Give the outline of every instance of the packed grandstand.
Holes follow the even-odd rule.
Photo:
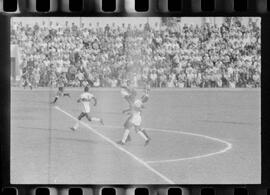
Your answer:
[[[26,81],[36,87],[57,86],[59,78],[63,79],[65,86],[74,87],[89,85],[96,87],[118,87],[127,79],[131,80],[138,87],[147,83],[153,88],[162,88],[166,87],[173,88],[196,87],[204,88],[217,87],[231,88],[244,87],[260,87],[261,73],[261,33],[260,24],[251,19],[244,24],[240,18],[225,18],[220,25],[207,22],[200,25],[187,23],[179,25],[180,21],[167,20],[163,19],[161,24],[157,24],[153,27],[147,23],[142,23],[138,25],[111,22],[103,26],[93,26],[82,23],[68,23],[68,18],[65,24],[54,24],[54,27],[40,23],[31,25],[18,21],[11,29],[11,45],[18,47],[20,58],[17,71],[19,75],[12,75],[19,85]]]

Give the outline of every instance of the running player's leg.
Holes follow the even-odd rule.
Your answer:
[[[59,97],[63,95],[63,91],[62,87],[59,87],[55,97],[54,98],[53,102],[51,103],[54,104],[55,104],[59,98]]]
[[[57,93],[54,98],[54,100],[50,103],[55,104],[56,103],[59,97],[58,92]]]
[[[129,129],[129,124],[132,117],[133,116],[129,115],[124,124],[124,129]],[[126,140],[127,141],[131,141],[131,137],[130,134],[129,134]]]
[[[24,90],[27,85],[27,82],[28,81],[24,80],[23,84]]]
[[[73,127],[71,127],[71,131],[72,130],[74,131],[78,129],[80,121],[83,117],[87,115],[85,112],[80,112],[82,113],[78,116],[77,121]]]
[[[136,121],[136,117],[135,117],[132,115],[130,115],[127,119],[124,124],[124,130],[125,128],[124,134],[122,140],[117,142],[119,144],[124,145],[127,141],[131,141],[130,134],[129,136],[130,130],[133,126],[135,128]]]
[[[58,90],[60,94],[61,92],[61,96],[66,96],[70,97],[70,94],[65,92],[64,91],[64,87],[59,87],[59,90]]]
[[[64,92],[64,88],[62,88],[63,97],[64,96],[70,97],[70,93]]]
[[[30,89],[32,90],[32,85],[30,81],[28,84]]]
[[[125,128],[123,136],[121,140],[116,143],[123,145],[128,141],[129,141],[129,136],[130,130],[132,127],[133,126],[131,122],[129,120],[126,124],[125,122],[125,127],[123,128]]]
[[[149,144],[147,143],[149,143],[151,139],[147,133],[146,133],[145,129],[143,129],[139,126],[135,126],[135,130],[145,141],[145,146]]]

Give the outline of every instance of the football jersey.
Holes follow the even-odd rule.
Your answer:
[[[137,108],[141,108],[143,104],[141,100],[137,100],[134,102],[134,106]]]
[[[141,111],[143,104],[141,101],[142,100],[138,100],[138,99],[134,102],[133,107],[133,112],[132,110],[133,115],[140,115],[141,113]]]
[[[83,108],[84,112],[89,113],[90,111],[90,100],[94,97],[93,94],[92,94],[88,92],[83,92],[85,93],[82,93],[80,97],[82,105],[83,105]]]

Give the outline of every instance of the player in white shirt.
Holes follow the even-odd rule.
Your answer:
[[[146,132],[141,126],[142,119],[141,114],[142,110],[144,107],[144,103],[148,101],[149,97],[149,89],[145,89],[145,94],[139,99],[134,100],[129,109],[124,110],[123,112],[129,114],[129,117],[124,126],[125,130],[122,140],[121,140],[116,143],[123,145],[130,139],[129,133],[131,128],[134,128],[137,133],[142,136],[145,141],[145,146],[148,145],[148,144],[151,139],[147,134]]]
[[[75,125],[71,129],[74,131],[78,129],[80,120],[84,117],[85,117],[89,120],[87,121],[93,121],[100,122],[103,126],[103,120],[101,118],[93,117],[90,116],[91,104],[92,99],[94,102],[94,106],[96,106],[97,102],[96,97],[95,99],[94,95],[89,92],[89,88],[87,85],[84,89],[84,93],[81,94],[79,99],[77,101],[78,103],[82,103],[83,109],[83,110],[79,116],[78,115],[78,120]]]
[[[127,85],[122,86],[121,90],[121,94],[124,99],[128,102],[128,107],[129,105],[128,109],[125,110],[121,113],[125,114],[129,109],[130,111],[135,100],[137,94],[133,87],[127,82]],[[129,126],[130,121],[132,117],[133,116],[129,113],[127,114],[128,116],[125,121],[123,127],[124,125],[124,129],[127,129]],[[131,141],[131,138],[129,134],[126,140],[127,141]]]

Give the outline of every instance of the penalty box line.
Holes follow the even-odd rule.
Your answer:
[[[95,129],[94,129],[90,126],[82,121],[79,122],[85,127],[92,131],[95,134],[99,136],[106,141],[112,145],[119,150],[123,152],[134,159],[135,160],[139,163],[141,164],[149,170],[161,178],[169,184],[175,184],[175,182],[168,178],[158,171],[152,167],[144,161],[132,153],[122,147],[119,146],[119,145],[109,138],[105,136],[99,132]],[[61,112],[73,119],[76,120],[77,120],[77,118],[73,116],[69,113],[62,109],[57,106],[55,106],[55,110],[56,109]]]

